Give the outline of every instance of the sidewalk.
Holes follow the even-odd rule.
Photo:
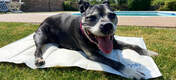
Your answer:
[[[119,16],[118,19],[119,20],[118,25],[122,25],[129,26],[127,25],[136,26],[142,26],[153,27],[157,27],[176,28],[176,17],[168,17],[160,16],[152,17],[154,16],[149,17],[143,16],[145,17],[141,16]],[[49,12],[44,13],[40,12],[42,13],[28,13],[12,14],[0,14],[0,22],[20,22],[31,23],[35,23],[40,24],[43,20],[49,16],[54,15],[59,13],[57,12],[53,12],[49,13]]]

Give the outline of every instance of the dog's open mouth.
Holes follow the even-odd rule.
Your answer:
[[[95,43],[102,52],[107,54],[111,52],[113,48],[113,35],[109,35],[105,36],[101,37],[103,36],[97,36],[91,33],[90,31],[86,30],[85,30],[88,37],[91,42]]]

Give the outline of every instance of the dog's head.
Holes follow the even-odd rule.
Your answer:
[[[110,53],[112,51],[113,47],[113,37],[116,30],[117,24],[117,22],[118,20],[116,15],[110,7],[109,1],[108,0],[103,2],[103,4],[94,5],[90,5],[89,3],[82,0],[80,0],[79,5],[82,18],[82,28],[84,32],[90,41],[96,44],[100,50],[104,53]]]

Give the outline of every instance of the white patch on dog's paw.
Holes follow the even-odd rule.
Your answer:
[[[148,50],[149,56],[158,56],[158,53],[157,53],[153,51]]]
[[[158,53],[154,52],[155,51],[145,50],[146,55],[149,56],[158,56]]]
[[[128,77],[128,78],[140,80],[141,79],[145,79],[145,77],[146,75],[142,72],[138,70],[135,70],[133,67],[137,66],[135,65],[136,66],[132,65],[130,66],[125,66],[125,67],[122,71],[122,73]]]
[[[45,60],[41,58],[37,58],[35,62],[35,64],[38,68],[39,67],[45,64]]]

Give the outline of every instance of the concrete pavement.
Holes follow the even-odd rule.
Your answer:
[[[123,25],[127,26],[129,25],[136,26],[140,26],[155,27],[161,27],[172,28],[176,28],[176,17],[172,17],[158,16],[118,16],[119,23],[117,24],[119,25]],[[40,13],[25,13],[9,14],[0,14],[0,22],[20,22],[31,23],[35,23],[39,24],[40,23],[46,18],[49,16],[54,15],[59,13],[57,12],[42,12]]]

